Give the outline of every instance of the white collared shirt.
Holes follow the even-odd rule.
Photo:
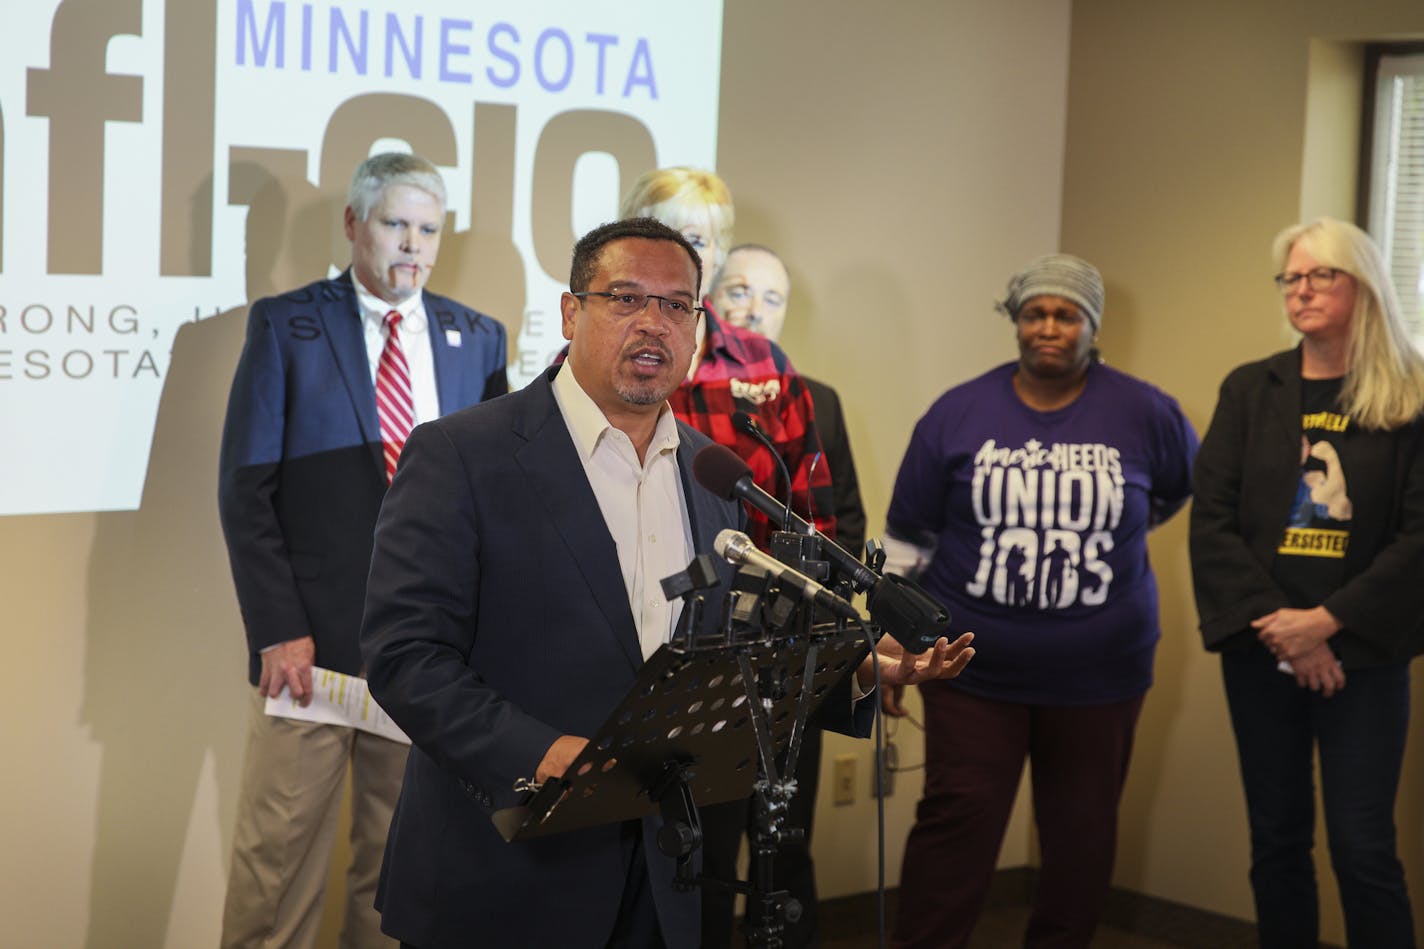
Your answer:
[[[409,369],[416,424],[438,418],[441,414],[435,376],[432,346],[429,336],[429,323],[423,305],[423,292],[417,292],[394,306],[371,293],[363,286],[353,270],[350,276],[356,291],[358,306],[362,319],[371,380],[374,386],[380,357],[386,342],[385,315],[393,309],[401,314],[402,319],[398,327],[399,336]]]
[[[693,555],[691,530],[677,459],[679,436],[672,409],[664,402],[651,443],[641,464],[629,436],[613,426],[579,384],[567,362],[552,382],[552,390],[615,545],[644,660],[668,640],[682,611],[682,600],[667,601],[661,589],[661,579],[686,569]]]

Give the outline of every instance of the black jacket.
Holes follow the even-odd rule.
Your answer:
[[[1272,576],[1276,553],[1287,525],[1290,502],[1300,478],[1299,447],[1302,436],[1300,353],[1297,348],[1237,368],[1223,382],[1214,416],[1196,459],[1190,532],[1191,562],[1201,631],[1207,648],[1218,651],[1255,636],[1249,621],[1290,604]],[[1345,432],[1341,454],[1354,507],[1342,584],[1320,601],[1344,626],[1328,642],[1347,670],[1399,662],[1424,650],[1424,454],[1420,454],[1424,425],[1419,419],[1394,431],[1368,431],[1352,426]]]
[[[858,479],[838,393],[829,385],[803,375],[802,379],[812,398],[816,424],[831,475],[837,543],[853,554],[862,556],[865,537],[866,518],[858,487]]]

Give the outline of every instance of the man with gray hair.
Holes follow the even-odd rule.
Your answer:
[[[387,833],[409,746],[343,726],[299,721],[266,713],[267,699],[287,694],[302,707],[313,699],[313,668],[363,675],[358,638],[376,517],[405,440],[413,425],[506,392],[506,331],[498,321],[424,289],[436,260],[445,216],[445,187],[436,166],[415,155],[392,153],[368,157],[354,172],[343,219],[352,259],[345,273],[251,305],[245,344],[233,380],[223,434],[219,472],[219,509],[248,644],[250,682],[254,687],[221,940],[222,947],[309,947],[315,943],[348,766],[351,774],[351,863],[341,939],[342,947],[393,946],[380,932],[373,900]]]

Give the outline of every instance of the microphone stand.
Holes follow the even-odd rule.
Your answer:
[[[804,831],[786,825],[787,807],[797,789],[787,770],[776,767],[779,749],[794,768],[805,720],[865,658],[865,640],[844,621],[816,626],[814,605],[780,586],[765,570],[744,567],[734,575],[718,632],[698,634],[697,620],[706,609],[705,594],[720,582],[711,556],[699,555],[685,572],[661,581],[665,595],[682,597],[686,603],[677,634],[642,666],[628,692],[560,778],[535,785],[521,779],[515,789],[532,792],[521,804],[492,814],[493,823],[506,840],[527,839],[568,830],[661,814],[657,848],[676,862],[671,886],[683,891],[713,884],[746,894],[751,921],[744,929],[748,946],[782,949],[785,920],[798,918],[802,908],[773,879],[775,857],[781,844],[804,837]],[[697,806],[749,798],[757,802],[750,881],[721,881],[695,872],[693,855],[702,842]]]
[[[737,661],[747,698],[757,750],[758,769],[752,796],[753,818],[747,881],[724,881],[701,874],[695,883],[721,887],[744,894],[748,903],[744,931],[747,947],[781,949],[786,924],[798,922],[806,909],[775,878],[775,865],[781,847],[805,842],[805,828],[787,824],[791,801],[797,792],[796,769],[814,690],[802,687],[792,712],[790,733],[779,761],[772,728],[788,715],[783,710],[774,723],[768,711],[785,702],[795,684],[786,666],[764,663],[754,668],[750,650],[738,650]],[[806,651],[799,681],[810,684],[823,664],[820,659],[821,643],[830,634],[846,638],[846,619],[838,616],[834,625],[815,626],[816,608],[810,601],[794,601],[783,592],[766,598],[766,581],[759,571],[743,568],[734,580],[729,622],[740,616],[753,629],[759,628],[769,642],[802,645]],[[772,537],[772,550],[777,559],[812,578],[825,578],[830,566],[817,558],[817,537],[778,532]]]
[[[732,416],[732,425],[741,432],[751,436],[771,454],[776,463],[776,468],[782,477],[782,483],[786,485],[786,503],[781,505],[786,509],[786,517],[782,521],[783,530],[789,529],[792,518],[792,473],[775,444],[752,416],[745,412],[735,412]],[[806,484],[807,500],[810,500],[810,484]],[[786,560],[782,562],[795,567],[794,561]]]
[[[780,946],[784,923],[798,923],[805,909],[787,890],[772,889],[777,853],[783,842],[806,845],[806,828],[782,826],[797,788],[796,775],[802,739],[806,725],[806,695],[804,691],[781,767],[785,780],[778,780],[776,755],[762,727],[757,728],[761,772],[754,788],[755,832],[750,842],[751,855],[749,873],[751,888],[747,893],[749,921],[759,917],[751,909],[758,906],[760,919],[747,933],[748,946]],[[773,457],[785,487],[783,516],[778,520],[783,529],[771,534],[770,553],[776,559],[819,582],[828,582],[832,568],[821,550],[822,535],[815,529],[814,512],[808,509],[805,534],[791,531],[796,522],[792,505],[794,489],[789,468],[773,442],[751,414],[741,411],[733,415],[734,427],[756,440]],[[802,609],[801,635],[808,635],[814,620],[814,609],[807,607]],[[808,676],[816,661],[817,646],[812,642],[806,660]],[[852,585],[847,579],[838,591],[848,600]],[[750,685],[753,681],[743,654],[743,677]],[[748,691],[754,707],[759,704],[755,695]],[[839,617],[840,628],[844,628],[845,618]],[[811,487],[807,485],[809,505]]]
[[[752,947],[782,947],[785,924],[798,922],[805,909],[775,878],[775,863],[782,845],[805,843],[805,828],[786,825],[792,799],[798,790],[795,774],[809,711],[810,690],[801,690],[789,738],[780,765],[763,710],[784,692],[785,678],[763,674],[759,683],[746,652],[738,657],[751,708],[758,750],[759,771],[753,794],[754,832],[750,842],[749,881],[731,887],[747,895],[747,946]],[[829,564],[818,558],[817,538],[781,531],[772,536],[772,550],[777,559],[814,579],[824,579],[829,573]],[[816,608],[803,602],[780,634],[803,638],[808,644],[802,681],[809,682],[818,664],[819,643],[814,633]],[[836,617],[834,629],[843,634],[847,628],[845,617]]]

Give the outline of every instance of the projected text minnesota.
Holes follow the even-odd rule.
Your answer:
[[[577,84],[601,95],[658,99],[651,45],[645,36],[626,41],[611,33],[585,33],[580,41],[558,27],[548,26],[531,39],[509,22],[497,22],[478,30],[474,21],[447,17],[431,18],[332,5],[322,13],[310,2],[288,9],[287,0],[239,0],[236,12],[236,65],[247,68],[312,70],[344,75],[433,79],[443,83],[474,84],[478,75],[493,88],[506,89],[532,81],[546,92],[557,93]],[[483,33],[483,51],[472,45]]]

